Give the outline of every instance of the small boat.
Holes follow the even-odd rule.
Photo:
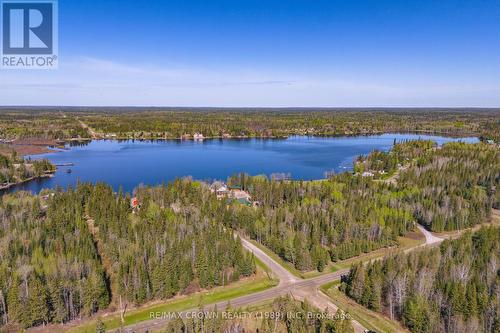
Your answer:
[[[72,169],[68,169],[67,168],[66,173],[71,174],[72,173]]]

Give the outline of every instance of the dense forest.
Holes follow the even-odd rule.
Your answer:
[[[294,182],[270,180],[265,177],[251,177],[244,175],[232,178],[229,183],[239,184],[250,192],[252,199],[258,202],[259,206],[255,208],[235,205],[231,206],[227,219],[233,228],[244,230],[250,237],[265,245],[300,270],[323,269],[330,260],[336,261],[344,259],[385,246],[395,245],[397,237],[414,228],[414,221],[411,210],[401,204],[397,203],[398,193],[382,183],[376,183],[370,179],[345,173],[324,181],[312,182]]]
[[[55,171],[55,166],[50,163],[47,159],[37,160],[26,160],[17,156],[16,152],[14,151],[9,155],[0,154],[0,186],[13,183],[22,182],[22,181],[36,177],[40,177]]]
[[[428,140],[413,140],[400,143],[396,142],[389,152],[375,151],[366,156],[362,155],[358,156],[354,164],[354,172],[362,174],[366,172],[372,173],[375,178],[383,178],[392,175],[397,171],[401,170],[411,162],[415,162],[419,165],[426,164],[432,154],[432,150],[436,149],[437,145],[434,141]]]
[[[107,307],[110,301],[110,294],[105,273],[96,250],[92,236],[85,221],[81,196],[72,190],[65,193],[59,193],[47,202],[43,202],[39,198],[20,194],[13,196],[2,196],[0,204],[0,256],[2,260],[0,264],[0,324],[18,323],[25,327],[40,325],[52,322],[64,322],[84,315],[88,315]]]
[[[0,324],[20,324],[27,327],[50,323],[61,323],[95,313],[119,298],[122,306],[127,303],[140,304],[149,300],[169,298],[179,293],[190,293],[199,289],[225,285],[255,272],[254,257],[243,251],[241,242],[217,220],[216,213],[224,205],[211,196],[208,188],[202,188],[200,183],[184,180],[179,180],[169,186],[139,190],[140,209],[132,210],[129,197],[121,194],[114,195],[110,186],[82,184],[73,190],[58,191],[45,200],[21,193],[1,197],[0,208]]]
[[[301,110],[285,110],[196,110],[180,112],[175,110],[150,112],[109,113],[105,116],[97,114],[90,115],[84,120],[99,133],[115,133],[118,137],[151,138],[178,138],[186,134],[200,133],[207,137],[284,137],[292,135],[343,135],[370,134],[386,132],[407,132],[411,131],[445,133],[449,135],[475,135],[496,140],[500,139],[495,129],[500,128],[499,112],[474,112],[474,114],[465,112],[431,112],[424,110],[405,111],[383,110]]]
[[[422,141],[418,140],[396,144],[390,152],[374,152],[367,156],[360,156],[355,163],[355,171],[359,173],[367,171],[373,174],[375,178],[383,178],[398,172],[396,188],[404,193],[404,201],[410,204],[417,221],[431,230],[439,232],[466,228],[486,221],[490,216],[491,208],[500,208],[500,191],[496,190],[500,182],[500,151],[494,146],[477,144],[449,143],[438,148],[432,141]]]
[[[190,109],[181,111],[173,109],[138,112],[109,112],[105,115],[94,113],[84,118],[86,123],[100,133],[113,133],[119,137],[150,138],[178,138],[186,134],[200,133],[207,137],[283,137],[293,135],[326,135],[330,136],[364,134],[371,134],[385,132],[407,132],[411,131],[443,133],[450,135],[475,135],[490,139],[499,140],[498,131],[500,127],[499,110],[476,110],[472,113],[465,110],[413,110],[327,109],[259,109],[226,109],[220,110],[208,109],[196,110]]]
[[[247,332],[272,333],[354,333],[350,320],[347,315],[340,310],[333,316],[327,313],[323,313],[313,307],[306,302],[301,302],[295,301],[289,296],[284,296],[274,300],[270,308],[261,311],[245,312],[231,311],[231,309],[226,310],[230,316],[215,315],[211,312],[206,316],[199,318],[182,319],[180,318],[170,321],[167,327],[163,332],[168,333],[243,333]],[[233,315],[236,319],[226,319]],[[203,308],[199,312],[204,313]]]
[[[400,254],[365,265],[359,264],[352,267],[342,287],[347,294],[359,303],[373,310],[383,312],[391,318],[399,320],[414,333],[462,332],[498,332],[500,328],[499,277],[500,227],[481,228],[477,233],[468,232],[457,240],[444,241],[439,248],[425,249],[407,254]]]
[[[284,137],[294,135],[316,135],[327,136],[377,134],[385,132],[423,132],[462,136],[466,135],[475,136],[500,142],[500,109],[320,109],[236,109],[150,108],[57,108],[21,109],[3,108],[0,117],[0,139],[35,138],[63,139],[96,137],[101,138],[169,139],[187,137],[200,133],[206,137]],[[96,132],[88,131],[87,125]]]
[[[397,144],[394,151],[386,153],[376,152],[362,159],[364,165],[380,165],[389,172],[399,169],[397,182],[387,181],[375,181],[370,177],[347,173],[335,175],[324,181],[309,182],[272,180],[264,176],[250,177],[246,175],[239,175],[231,178],[228,183],[246,188],[258,204],[258,208],[231,206],[227,220],[233,228],[244,230],[250,237],[265,245],[300,270],[316,269],[322,271],[329,261],[337,261],[379,248],[396,244],[397,238],[414,228],[416,221],[435,231],[463,229],[487,221],[490,217],[492,208],[497,208],[500,203],[500,195],[497,189],[500,182],[500,152],[494,145],[450,143],[438,148],[430,141],[416,141]]]
[[[151,188],[139,188],[136,194],[141,207],[134,214],[130,214],[130,199],[120,194],[115,199],[111,187],[100,184],[96,186],[84,185],[79,187],[83,197],[88,199],[87,207],[88,213],[94,220],[94,226],[103,245],[103,252],[111,264],[110,274],[116,277],[118,294],[126,296],[128,300],[139,304],[152,299],[170,298],[180,292],[190,292],[205,288],[225,285],[242,277],[252,275],[255,271],[255,263],[253,257],[244,252],[240,241],[219,220],[225,205],[211,194],[210,189],[204,184],[187,179],[176,181],[170,185]]]
[[[0,140],[6,140],[30,138],[49,139],[90,138],[88,131],[81,126],[76,117],[66,115],[56,109],[44,110],[39,110],[23,109],[13,110],[9,108],[0,108]]]
[[[409,202],[413,208],[417,221],[433,231],[454,230],[466,228],[487,221],[490,217],[492,208],[500,208],[500,191],[497,190],[500,184],[500,150],[492,146],[480,144],[449,143],[429,154],[420,156],[412,166],[399,174],[398,186],[401,191],[407,191],[405,200]]]

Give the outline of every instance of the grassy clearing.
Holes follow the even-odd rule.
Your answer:
[[[270,278],[270,272],[269,268],[259,259],[260,258],[254,257],[255,262],[258,268],[259,269],[264,273]]]
[[[321,286],[320,285],[320,290],[324,292],[325,293],[327,293],[329,289],[334,288],[332,287],[340,285],[340,280],[337,280],[330,282]]]
[[[187,296],[183,296],[164,302],[143,307],[127,312],[125,316],[125,326],[149,320],[151,312],[177,312],[197,308],[201,305],[206,305],[228,300],[261,291],[277,285],[277,281],[268,278],[263,272],[259,272],[255,277],[234,283],[228,286],[215,288],[211,290],[197,293]],[[75,333],[95,333],[96,319],[79,326],[69,329],[68,332]],[[114,314],[102,319],[107,329],[115,329],[120,327],[120,319],[119,314]]]
[[[240,309],[234,310],[235,313],[241,312],[245,312],[252,315],[245,315],[241,321],[243,325],[248,332],[256,332],[261,327],[262,321],[261,319],[256,319],[256,315],[259,313],[272,311],[273,305],[274,300],[268,300]],[[164,333],[165,329],[155,330],[149,332],[151,333]]]
[[[400,332],[410,332],[398,323],[399,322],[393,321],[381,314],[370,310],[358,304],[349,298],[338,289],[340,282],[338,281],[337,281],[323,285],[320,289],[331,298],[332,302],[336,304],[339,308],[348,313],[356,320],[367,329],[377,332],[391,333]]]

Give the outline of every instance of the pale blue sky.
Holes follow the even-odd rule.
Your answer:
[[[309,1],[305,0],[171,1],[148,0],[84,1],[59,0],[60,65],[58,71],[0,71],[0,105],[229,106],[500,106],[500,1],[496,0],[419,0],[398,1],[380,0]]]

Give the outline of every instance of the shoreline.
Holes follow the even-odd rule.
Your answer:
[[[31,177],[27,179],[13,183],[9,183],[4,185],[0,185],[0,192],[6,191],[12,188],[31,181],[47,178],[53,178],[56,171],[52,171],[54,172],[48,172],[42,175],[38,176]]]
[[[417,135],[418,134],[432,136],[440,136],[452,138],[475,138],[479,140],[481,135],[476,133],[452,133],[440,131],[414,130],[410,131],[377,131],[353,133],[327,134],[292,133],[294,134],[272,136],[254,136],[248,135],[230,136],[208,136],[198,139],[193,137],[193,135],[187,135],[184,137],[161,137],[139,138],[128,136],[112,136],[113,134],[96,135],[95,137],[82,139],[75,138],[64,140],[59,140],[62,142],[71,142],[101,140],[127,140],[150,141],[192,141],[215,140],[230,140],[253,139],[287,139],[291,137],[300,136],[306,137],[329,138],[353,137],[360,136],[378,136],[386,134],[403,135],[413,134]]]
[[[254,139],[265,140],[286,140],[292,137],[325,138],[347,138],[358,137],[380,136],[385,134],[402,135],[417,135],[440,136],[457,139],[468,139],[473,138],[481,142],[480,136],[476,133],[452,133],[437,131],[416,130],[414,131],[377,131],[362,133],[324,134],[315,134],[301,133],[279,136],[209,136],[201,138],[194,138],[192,135],[184,137],[166,137],[138,138],[127,136],[119,137],[105,136],[97,135],[91,138],[74,138],[51,140],[53,139],[26,139],[26,141],[21,143],[16,143],[16,141],[0,143],[0,153],[2,153],[2,147],[6,150],[15,151],[22,156],[28,156],[41,155],[54,152],[51,148],[63,149],[67,149],[66,145],[79,142],[87,144],[93,141],[129,141],[150,142],[185,141],[202,142],[206,140],[219,140],[223,141],[238,140],[250,140]]]

